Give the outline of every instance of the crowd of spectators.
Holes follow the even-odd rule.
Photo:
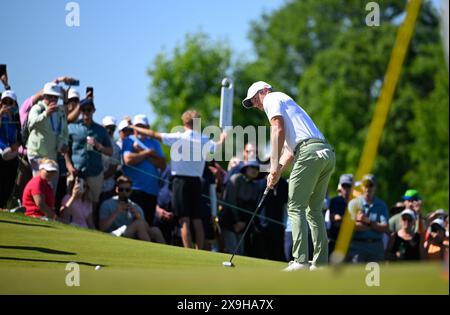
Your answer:
[[[237,254],[283,261],[291,261],[292,235],[287,215],[288,181],[282,178],[273,190],[255,220],[248,222],[266,186],[266,174],[260,171],[260,162],[255,144],[247,143],[242,154],[231,159],[226,170],[216,161],[209,162],[204,155],[198,160],[178,160],[173,157],[181,147],[188,150],[206,146],[211,154],[227,139],[224,132],[217,143],[193,130],[193,121],[201,116],[194,110],[186,111],[180,119],[185,131],[174,133],[162,133],[152,130],[147,116],[140,114],[117,121],[114,116],[105,116],[99,124],[94,118],[96,107],[92,90],[83,97],[72,85],[76,80],[69,77],[60,77],[43,85],[43,89],[28,97],[20,106],[5,74],[0,78],[5,88],[1,94],[0,121],[0,207],[5,209],[17,202],[13,211],[22,210],[27,216],[66,223],[134,239],[229,253],[234,251],[247,225],[252,224]],[[448,253],[448,214],[442,208],[428,213],[422,209],[422,198],[416,190],[410,188],[391,209],[376,193],[377,181],[374,175],[367,173],[360,182],[354,182],[352,174],[341,174],[335,197],[324,200],[323,212],[329,239],[329,252],[333,253],[345,212],[349,211],[356,223],[348,254],[347,260],[354,263],[374,261],[430,260],[443,259]],[[169,159],[163,155],[162,144],[171,149]],[[179,141],[188,145],[175,147]]]

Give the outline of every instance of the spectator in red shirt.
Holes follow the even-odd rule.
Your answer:
[[[25,215],[32,217],[40,218],[45,217],[51,219],[55,219],[57,216],[55,210],[54,212],[55,199],[53,191],[49,183],[58,173],[58,165],[55,161],[48,159],[42,159],[39,165],[39,173],[29,181],[25,187],[22,198],[23,204],[26,210]]]

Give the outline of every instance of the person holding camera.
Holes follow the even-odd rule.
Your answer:
[[[117,195],[103,202],[100,208],[100,220],[99,222],[100,230],[106,232],[111,233],[117,236],[124,236],[130,238],[147,241],[152,241],[160,243],[166,243],[160,230],[156,227],[150,227],[145,220],[143,211],[140,206],[129,199],[132,191],[132,180],[125,176],[119,176],[116,181],[116,191]]]
[[[85,178],[90,189],[89,196],[94,205],[94,221],[97,226],[98,222],[98,210],[97,206],[102,191],[103,181],[103,166],[102,155],[111,156],[113,152],[110,138],[105,128],[101,125],[95,122],[93,118],[96,109],[92,98],[87,98],[80,102],[80,108],[82,116],[77,122],[69,125],[69,134],[71,157],[66,156],[66,165],[70,174],[73,178],[80,176]]]
[[[93,218],[93,205],[88,196],[89,192],[89,188],[85,180],[81,178],[77,177],[75,181],[71,185],[72,187],[68,189],[69,193],[64,196],[61,202],[60,215],[63,222],[73,225],[86,228],[95,229]]]
[[[29,162],[34,176],[39,172],[39,161],[45,158],[51,159],[56,161],[59,153],[65,154],[68,150],[68,135],[67,118],[65,110],[63,106],[58,106],[58,100],[63,97],[61,86],[54,82],[46,83],[43,90],[43,99],[30,109],[26,128],[30,131],[27,141],[27,153]],[[56,192],[58,180],[58,176],[55,176],[51,184],[54,192]]]
[[[2,93],[0,101],[0,172],[2,179],[0,182],[0,208],[5,208],[8,200],[11,195],[13,189],[18,167],[18,151],[20,140],[20,125],[18,112],[17,99],[15,94],[12,90],[7,90]]]

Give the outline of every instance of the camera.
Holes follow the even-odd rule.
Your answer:
[[[7,74],[7,68],[6,64],[0,64],[0,77],[4,75],[5,74]]]
[[[68,79],[66,83],[67,83],[67,85],[75,86],[79,86],[80,85],[80,81],[76,79],[71,78],[73,79]]]

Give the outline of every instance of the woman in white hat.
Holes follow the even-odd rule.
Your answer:
[[[33,177],[26,185],[23,193],[22,202],[25,209],[25,215],[32,217],[41,218],[56,219],[57,216],[54,210],[55,200],[53,189],[49,183],[58,175],[58,165],[54,160],[46,159],[42,159],[39,164],[39,170],[36,176]]]
[[[423,244],[423,239],[421,235],[415,231],[416,213],[410,209],[405,209],[400,213],[401,221],[401,230],[392,233],[386,252],[386,258],[390,260],[419,260],[424,259],[425,255]]]

